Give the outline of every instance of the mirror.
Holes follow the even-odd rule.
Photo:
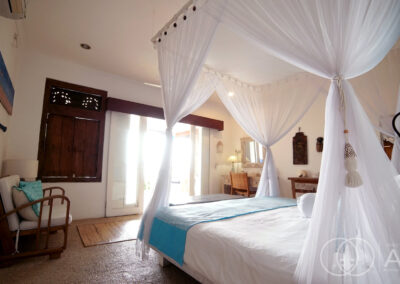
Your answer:
[[[241,157],[242,167],[245,168],[262,168],[265,156],[265,148],[260,144],[250,137],[243,137],[245,138],[241,138]]]

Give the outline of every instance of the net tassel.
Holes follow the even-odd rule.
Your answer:
[[[358,171],[357,170],[357,156],[352,146],[349,142],[347,136],[348,132],[347,128],[344,132],[346,137],[345,149],[344,154],[344,160],[345,168],[347,172],[345,180],[345,184],[347,187],[351,187],[353,188],[361,186],[363,183],[362,179]]]

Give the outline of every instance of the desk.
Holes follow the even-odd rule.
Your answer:
[[[290,177],[287,179],[291,181],[292,189],[292,194],[293,198],[296,198],[296,193],[315,193],[317,189],[318,179],[318,178],[298,177]]]

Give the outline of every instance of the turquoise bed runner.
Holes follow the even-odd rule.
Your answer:
[[[177,262],[178,264],[183,265],[183,261],[185,249],[187,231],[193,226],[200,223],[222,220],[253,213],[287,207],[296,206],[296,199],[272,197],[263,197],[261,198],[251,198],[230,200],[226,200],[217,202],[176,206],[169,207],[159,210],[156,215],[152,226],[149,243],[154,247]]]

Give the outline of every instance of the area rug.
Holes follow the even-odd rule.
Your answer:
[[[77,227],[82,242],[85,247],[107,244],[132,240],[136,239],[138,231],[140,224],[140,220],[127,220],[125,221],[107,222],[87,224],[78,224]]]

